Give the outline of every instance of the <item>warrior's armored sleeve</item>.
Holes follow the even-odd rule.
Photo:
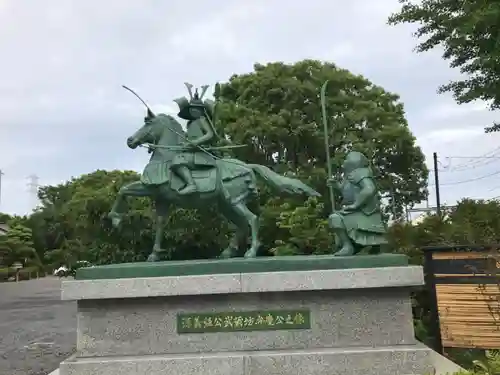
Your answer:
[[[373,177],[372,171],[368,168],[359,168],[349,173],[348,177],[349,181],[357,185],[359,185],[359,184],[363,179],[368,178],[372,179]]]

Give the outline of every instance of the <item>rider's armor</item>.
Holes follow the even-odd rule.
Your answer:
[[[185,194],[196,192],[197,188],[192,176],[191,170],[201,168],[211,168],[215,166],[215,160],[211,154],[201,150],[200,147],[211,146],[215,137],[215,132],[212,127],[213,105],[208,101],[203,101],[196,91],[189,101],[185,96],[175,100],[179,107],[178,117],[187,120],[187,145],[194,144],[190,149],[180,151],[173,159],[171,167],[173,172],[187,184],[178,193]]]

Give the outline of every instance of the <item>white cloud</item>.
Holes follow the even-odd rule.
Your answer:
[[[461,142],[470,142],[471,140],[484,135],[483,129],[476,127],[472,127],[470,128],[464,128],[458,129],[448,128],[438,129],[431,131],[423,136],[419,137],[419,142],[425,144],[432,144],[433,146],[440,145],[444,145],[452,143]],[[491,136],[486,136],[483,138],[490,137]]]
[[[176,115],[178,111],[178,108],[175,107],[175,105],[165,104],[155,104],[157,105],[152,105],[151,108],[155,113],[163,113],[171,115]]]
[[[428,157],[436,150],[442,157],[467,154],[478,155],[496,147],[499,137],[483,135],[481,130],[495,119],[495,113],[487,111],[481,102],[459,107],[449,96],[436,94],[437,86],[459,76],[441,58],[439,50],[421,55],[414,53],[413,26],[390,27],[386,23],[387,16],[399,7],[398,0],[380,0],[374,3],[363,0],[342,1],[310,0],[306,2],[266,2],[262,0],[236,2],[227,0],[199,1],[189,5],[179,0],[164,2],[149,0],[53,0],[49,2],[34,0],[0,0],[0,47],[2,54],[0,65],[0,169],[5,170],[1,209],[10,212],[25,212],[29,198],[25,185],[25,177],[35,172],[43,181],[58,181],[99,168],[117,168],[141,170],[149,155],[141,150],[128,150],[124,140],[142,124],[145,111],[143,105],[120,87],[125,83],[137,91],[156,111],[175,114],[177,109],[172,100],[186,94],[183,82],[188,81],[198,86],[225,80],[233,74],[251,71],[254,62],[285,61],[290,62],[308,58],[324,59],[363,75],[389,90],[400,94],[406,109],[409,123]],[[479,184],[449,185],[442,193],[443,200],[448,201],[469,193],[486,194],[484,185],[496,183],[494,177]],[[492,163],[479,168],[457,172],[443,172],[442,181],[447,182],[470,177],[496,167]]]
[[[460,105],[460,106],[450,100],[434,107],[429,108],[425,113],[425,117],[430,120],[441,120],[448,119],[448,120],[465,115],[469,115],[473,114],[477,112],[483,112],[483,113],[488,111],[488,104],[482,101],[475,102],[467,104]]]
[[[257,1],[253,3],[235,3],[208,18],[195,22],[187,28],[180,29],[171,35],[168,40],[170,45],[179,55],[183,54],[186,58],[193,57],[198,58],[204,56],[211,58],[214,54],[222,54],[227,57],[242,53],[244,50],[238,40],[239,34],[237,26],[250,26],[252,19],[259,15],[263,14],[264,9],[263,4]]]

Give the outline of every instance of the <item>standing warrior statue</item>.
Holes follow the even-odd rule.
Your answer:
[[[355,151],[350,151],[346,157],[342,167],[344,178],[342,182],[336,182],[331,176],[327,184],[335,186],[340,190],[342,197],[342,208],[329,215],[328,223],[339,239],[340,250],[335,255],[344,256],[357,254],[365,247],[370,247],[370,254],[380,254],[381,245],[388,243],[385,237],[386,229],[380,207],[380,198],[368,160],[362,153]]]
[[[385,238],[386,228],[384,224],[380,208],[380,198],[368,160],[362,153],[355,151],[349,152],[344,161],[342,169],[344,177],[343,181],[337,182],[332,174],[330,156],[330,146],[328,138],[328,129],[326,109],[326,89],[329,81],[326,81],[321,89],[321,104],[325,136],[325,144],[327,159],[327,169],[328,175],[327,184],[329,188],[332,212],[328,219],[329,225],[335,235],[335,248],[341,248],[334,255],[341,256],[355,255],[365,247],[370,247],[370,254],[380,253],[381,245],[388,243]],[[336,210],[333,190],[335,186],[342,194],[342,206],[341,210]]]
[[[187,125],[187,142],[183,145],[184,149],[175,156],[171,165],[171,170],[186,184],[178,193],[182,195],[195,193],[197,190],[191,171],[196,168],[197,170],[206,168],[209,169],[215,167],[215,160],[212,154],[200,150],[200,147],[212,145],[216,135],[212,120],[213,120],[214,103],[208,100],[202,101],[203,97],[209,86],[202,86],[202,91],[200,96],[197,88],[193,94],[192,90],[193,86],[189,83],[185,83],[189,93],[190,99],[183,97],[173,100],[178,104],[179,108],[178,116],[183,119],[188,120]]]

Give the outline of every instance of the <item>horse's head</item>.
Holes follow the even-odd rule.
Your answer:
[[[161,135],[162,131],[162,122],[161,115],[155,115],[151,112],[148,111],[148,115],[144,120],[144,125],[140,128],[131,136],[127,138],[127,146],[133,149],[145,143],[151,143],[155,144],[158,140]]]
[[[161,142],[167,145],[178,145],[185,137],[185,135],[181,125],[176,119],[169,115],[161,114],[155,115],[147,105],[134,91],[124,85],[123,87],[134,94],[147,108],[147,115],[144,120],[144,125],[140,128],[131,136],[127,138],[127,146],[134,149],[141,145],[146,143],[157,144]]]
[[[127,146],[133,149],[145,143],[156,144],[160,143],[160,139],[166,145],[176,145],[182,142],[181,136],[183,136],[184,132],[179,122],[171,116],[164,114],[155,115],[149,112],[148,115],[145,119],[144,125],[140,128],[131,136],[127,138]]]

